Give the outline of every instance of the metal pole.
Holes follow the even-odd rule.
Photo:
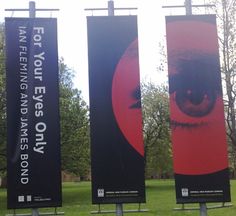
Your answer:
[[[108,3],[108,16],[114,16],[114,1],[113,0],[109,0]]]
[[[35,18],[36,16],[36,9],[35,2],[34,1],[30,1],[29,4],[29,17],[31,18]],[[39,216],[38,209],[34,208],[32,210],[32,216]]]
[[[192,0],[185,0],[186,16],[187,15],[192,15]]]
[[[39,216],[38,209],[32,209],[32,216]]]
[[[207,216],[207,208],[206,203],[200,203],[200,216]]]
[[[114,16],[114,4],[113,0],[109,0],[108,3],[108,16]],[[123,216],[123,208],[122,204],[116,204],[116,216]]]
[[[116,216],[123,216],[123,206],[120,202],[120,204],[116,204]]]
[[[34,1],[30,1],[29,4],[29,17],[31,18],[35,18],[36,16],[36,9],[35,2]]]

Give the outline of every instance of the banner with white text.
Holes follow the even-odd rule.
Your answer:
[[[213,15],[196,15],[194,16],[172,16],[166,17],[166,25],[168,60],[170,103],[170,116],[172,133],[173,155],[177,203],[210,202],[225,202],[230,201],[230,190],[227,149],[223,102],[218,45],[218,41],[216,23],[216,17]]]
[[[137,16],[114,16],[112,17],[88,17],[88,42],[89,64],[90,113],[91,127],[91,151],[92,173],[92,197],[93,203],[112,203],[145,202],[144,163],[144,148],[142,130],[142,115],[141,108],[140,85],[138,47]]]
[[[52,207],[61,206],[61,185],[60,162],[60,136],[59,113],[59,95],[58,72],[57,33],[57,23],[56,19],[39,18],[34,19],[24,18],[6,18],[6,55],[7,101],[7,181],[8,209],[27,208]]]

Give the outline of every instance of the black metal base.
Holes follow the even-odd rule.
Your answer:
[[[54,212],[42,213],[38,212],[38,209],[32,209],[32,213],[25,213],[17,214],[15,208],[13,214],[8,214],[4,216],[36,216],[34,215],[39,216],[51,216],[49,215],[54,216],[59,215],[63,215],[66,213],[62,212],[57,212],[57,208],[55,208]]]
[[[97,210],[99,211],[91,211],[91,214],[103,214],[116,213],[116,210],[99,210],[101,211]],[[150,211],[147,209],[134,210],[136,209],[132,210],[123,210],[123,213],[142,213]]]
[[[99,203],[98,208],[98,210],[96,211],[92,211],[89,213],[94,214],[106,214],[113,213],[117,213],[117,209],[115,210],[101,210],[101,206]],[[139,202],[138,209],[127,210],[123,210],[123,209],[122,207],[122,212],[125,213],[142,213],[150,211],[147,209],[141,209],[141,205]]]
[[[222,203],[221,205],[219,204],[220,205],[215,205],[207,206],[207,209],[211,209],[224,208],[231,207],[234,205],[230,203],[226,204],[228,203]],[[185,207],[185,206],[183,203],[182,206],[183,207],[177,208],[172,209],[175,211],[179,211],[192,210],[200,210],[200,207]]]

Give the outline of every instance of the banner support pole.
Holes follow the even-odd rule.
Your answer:
[[[114,2],[113,0],[109,0],[108,3],[108,16],[114,16]],[[123,207],[122,203],[118,203],[117,205],[116,203],[116,216],[123,216]]]
[[[29,4],[29,18],[35,18],[36,16],[36,9],[35,2],[34,1],[30,1]],[[33,208],[32,211],[32,216],[39,216],[38,210],[35,208]]]
[[[32,210],[32,216],[39,216],[39,214],[38,209],[34,208]]]
[[[35,18],[36,16],[36,5],[34,1],[30,1],[29,4],[29,18]],[[34,208],[32,210],[32,216],[39,216],[38,209]]]
[[[108,3],[108,16],[114,16],[114,1],[113,0],[109,0]]]
[[[192,0],[185,0],[186,16],[187,15],[192,15]]]
[[[122,203],[118,203],[120,204],[116,204],[116,216],[123,216],[123,207]]]
[[[200,203],[200,216],[207,216],[207,208],[206,203]]]
[[[185,0],[186,15],[192,15],[192,0]],[[207,208],[206,203],[202,203],[198,204],[200,205],[200,216],[207,216]]]
[[[29,17],[31,18],[35,18],[36,16],[36,5],[34,1],[30,1],[29,4]]]

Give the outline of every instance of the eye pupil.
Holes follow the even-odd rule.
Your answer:
[[[200,92],[195,91],[191,91],[191,93],[187,92],[187,95],[186,96],[191,102],[192,103],[196,105],[201,104],[204,99],[204,95]]]
[[[192,93],[192,92],[189,88],[187,91],[188,96],[189,95],[193,94]]]

